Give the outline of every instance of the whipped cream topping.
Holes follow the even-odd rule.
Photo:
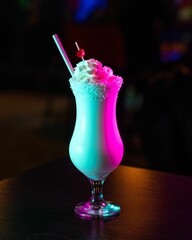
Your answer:
[[[102,66],[102,63],[94,59],[88,59],[90,60],[85,60],[80,62],[76,65],[74,73],[74,77],[77,81],[84,82],[88,82],[98,84],[106,84],[114,81],[120,84],[121,85],[123,81],[121,77],[113,75],[113,73],[112,69],[106,66]]]
[[[88,59],[90,60],[85,60],[78,63],[75,68],[74,75],[73,77],[69,79],[70,84],[73,92],[75,94],[81,95],[88,96],[93,99],[98,98],[102,100],[108,97],[113,93],[113,95],[116,95],[120,88],[123,82],[123,79],[119,76],[117,76],[113,75],[113,72],[111,68],[104,66],[102,66],[102,63],[94,59]]]

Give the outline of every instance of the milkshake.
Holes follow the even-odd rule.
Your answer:
[[[78,63],[75,69],[73,77],[69,80],[71,88],[74,94],[76,103],[76,121],[74,130],[69,147],[69,152],[71,160],[78,170],[80,171],[90,179],[95,180],[100,180],[104,178],[120,164],[123,156],[123,144],[118,129],[116,118],[116,104],[118,92],[121,86],[123,81],[121,77],[113,75],[113,71],[108,67],[104,66],[98,61],[94,59],[84,60]]]
[[[85,51],[76,44],[78,52],[76,53],[77,57],[81,57],[83,61],[79,62],[74,69],[56,33],[53,38],[61,54],[72,77],[69,80],[71,88],[75,97],[76,105],[76,120],[73,134],[69,146],[69,153],[71,160],[77,169],[83,173],[89,179],[91,186],[91,197],[89,201],[78,204],[75,208],[75,213],[83,219],[102,218],[112,219],[120,214],[120,206],[104,200],[103,195],[103,185],[106,178],[120,163],[122,159],[124,150],[122,141],[118,129],[116,117],[116,105],[118,93],[123,82],[122,78],[114,75],[112,69],[103,65],[98,61],[94,59],[84,60]]]

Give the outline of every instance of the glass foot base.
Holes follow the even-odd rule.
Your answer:
[[[105,202],[98,206],[92,205],[91,206],[90,202],[85,202],[78,204],[75,208],[75,212],[80,218],[87,219],[112,219],[118,216],[120,212],[120,206],[114,204],[110,202]]]

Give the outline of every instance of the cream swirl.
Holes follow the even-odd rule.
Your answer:
[[[113,72],[111,68],[104,66],[102,66],[102,63],[94,59],[88,59],[90,60],[85,60],[80,62],[76,65],[74,73],[74,77],[77,81],[86,83],[87,82],[97,84],[107,84],[111,82],[116,82],[121,85],[123,81],[121,77],[113,75]]]

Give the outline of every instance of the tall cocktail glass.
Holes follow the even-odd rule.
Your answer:
[[[91,185],[91,197],[89,201],[78,204],[75,208],[75,213],[81,217],[86,219],[99,218],[113,218],[118,215],[120,211],[120,207],[108,201],[105,201],[103,197],[103,185],[106,178],[120,163],[122,159],[124,149],[122,140],[118,129],[116,117],[116,105],[118,93],[121,86],[114,81],[106,84],[97,84],[90,82],[81,82],[76,80],[78,79],[71,78],[70,81],[71,88],[75,97],[76,105],[76,120],[74,130],[69,147],[69,152],[71,160],[77,169],[83,173],[89,180]]]

